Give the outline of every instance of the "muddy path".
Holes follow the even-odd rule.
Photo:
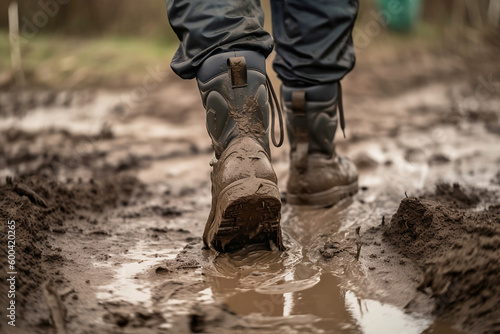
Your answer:
[[[482,55],[482,66],[449,55],[423,53],[391,60],[367,58],[344,83],[348,141],[339,138],[338,150],[352,158],[360,170],[360,191],[353,200],[328,209],[307,209],[283,205],[282,218],[286,252],[247,249],[231,254],[218,254],[202,249],[201,235],[210,206],[209,161],[213,158],[195,82],[181,81],[172,76],[162,87],[131,103],[134,90],[0,93],[0,215],[3,222],[16,220],[17,244],[17,310],[16,329],[1,321],[1,333],[187,333],[191,332],[266,333],[281,331],[292,333],[474,333],[498,331],[499,276],[495,261],[499,256],[500,132],[500,87],[485,85],[479,78],[500,78],[500,68],[489,52]],[[287,175],[287,147],[273,151],[273,162],[283,193]],[[2,230],[2,276],[7,267],[5,249],[7,234]],[[8,304],[5,283],[1,285],[1,306]]]

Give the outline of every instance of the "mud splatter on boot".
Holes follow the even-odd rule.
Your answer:
[[[259,243],[268,244],[272,248],[283,249],[280,226],[281,210],[281,202],[276,175],[271,165],[268,134],[269,124],[269,112],[272,105],[265,68],[265,58],[256,52],[230,52],[214,56],[205,61],[198,73],[198,84],[204,105],[207,111],[207,127],[215,152],[215,158],[212,163],[212,205],[203,236],[205,246],[221,251],[230,251],[239,249],[247,245]]]

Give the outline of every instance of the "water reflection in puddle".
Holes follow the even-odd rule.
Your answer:
[[[272,287],[268,286],[263,293],[256,290],[250,290],[239,287],[241,282],[236,278],[228,278],[214,277],[211,292],[203,291],[204,295],[210,294],[211,298],[225,302],[231,310],[240,315],[249,317],[255,326],[267,322],[278,322],[289,326],[293,328],[307,324],[312,332],[359,333],[421,333],[433,323],[433,319],[423,318],[405,313],[396,307],[371,300],[357,298],[353,292],[340,290],[340,279],[328,273],[315,274],[308,285],[303,285],[301,289],[293,290],[297,286],[292,285],[292,291],[286,293],[282,286],[278,287],[279,293],[265,293],[272,291]],[[290,275],[290,281],[296,278]]]
[[[363,333],[397,333],[416,334],[421,333],[432,324],[432,319],[427,318],[423,318],[405,313],[398,308],[391,305],[381,303],[375,300],[359,299],[352,291],[347,291],[344,296],[345,306],[359,325]]]
[[[126,301],[133,304],[139,304],[147,308],[152,306],[150,286],[137,279],[137,275],[143,273],[159,264],[167,259],[173,259],[177,254],[177,250],[167,249],[162,251],[150,250],[150,245],[144,241],[140,241],[125,254],[127,262],[121,262],[117,268],[111,262],[98,263],[94,263],[94,266],[112,268],[116,271],[113,276],[113,281],[107,285],[99,286],[99,292],[95,295],[99,300],[112,301]]]
[[[364,333],[368,334],[389,333],[407,334],[428,333],[461,333],[444,324],[434,324],[434,319],[406,313],[394,306],[373,300],[358,298],[352,291],[339,289],[340,279],[328,273],[322,273],[317,281],[301,290],[289,292],[271,293],[262,293],[255,290],[239,289],[238,279],[215,278],[211,288],[203,291],[201,295],[210,295],[210,300],[214,299],[227,304],[230,310],[244,317],[255,329],[265,324],[273,326],[277,329],[286,328],[315,333]],[[440,331],[434,330],[437,325]]]
[[[334,225],[339,220],[339,209],[332,209],[328,211],[295,211],[291,218],[285,213],[285,224],[294,223],[293,235],[285,234],[286,252],[251,251],[228,255],[223,253],[213,260],[214,272],[206,272],[210,278],[210,288],[200,292],[200,300],[212,300],[225,303],[231,310],[245,319],[244,326],[257,329],[285,330],[289,332],[306,333],[366,333],[370,334],[387,333],[437,333],[433,329],[436,325],[433,318],[406,313],[400,308],[373,300],[358,298],[354,292],[341,287],[347,278],[338,276],[309,258],[310,250],[301,246],[314,244],[314,234],[326,233],[332,225],[321,223],[327,221]],[[440,324],[439,333],[459,333],[445,324]]]

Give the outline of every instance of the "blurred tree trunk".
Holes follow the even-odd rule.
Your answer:
[[[9,37],[11,49],[11,62],[14,74],[16,79],[16,83],[20,88],[24,87],[25,83],[24,70],[23,70],[21,53],[20,49],[19,34],[19,20],[18,1],[12,1],[9,6],[8,10],[9,28]]]

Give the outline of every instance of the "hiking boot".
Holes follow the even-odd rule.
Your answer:
[[[283,249],[280,225],[281,209],[281,199],[277,184],[277,178],[270,161],[271,159],[268,135],[270,109],[275,110],[265,68],[265,57],[256,52],[239,51],[223,53],[213,56],[204,61],[197,74],[198,85],[206,112],[206,124],[216,156],[211,163],[213,170],[211,174],[212,188],[212,205],[203,236],[204,245],[221,252],[236,250],[251,244],[273,244],[279,249]]]
[[[358,190],[358,175],[356,167],[349,159],[336,155],[334,140],[338,122],[337,108],[340,112],[341,129],[344,131],[344,124],[340,83],[336,83],[309,87],[290,87],[282,86],[282,103],[287,116],[287,130],[291,146],[289,179],[287,186],[287,203],[295,205],[331,206],[336,204],[346,197],[353,196]]]

